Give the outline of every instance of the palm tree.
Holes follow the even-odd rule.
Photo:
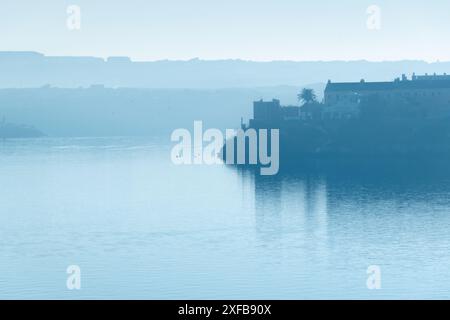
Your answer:
[[[317,97],[313,89],[303,88],[301,92],[297,96],[299,102],[304,102],[302,103],[307,104],[312,103],[317,101]]]

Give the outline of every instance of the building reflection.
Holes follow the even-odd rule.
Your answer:
[[[256,238],[264,245],[280,244],[280,249],[286,246],[314,246],[314,250],[325,251],[337,241],[346,241],[348,234],[355,233],[360,234],[361,238],[353,238],[354,246],[368,238],[376,240],[379,228],[388,228],[387,221],[398,221],[402,216],[406,219],[420,219],[419,215],[422,209],[428,208],[430,202],[440,206],[450,206],[450,169],[446,165],[438,163],[422,163],[418,165],[390,162],[386,164],[360,164],[324,166],[317,170],[313,168],[306,170],[292,170],[281,172],[275,176],[260,176],[259,170],[239,169],[239,175],[247,194],[244,203],[250,203],[248,209],[254,212]]]
[[[287,240],[297,240],[299,245],[303,242],[315,239],[316,244],[326,241],[328,229],[328,200],[326,179],[320,176],[294,175],[260,176],[258,171],[253,172],[255,225],[257,235],[262,241]]]

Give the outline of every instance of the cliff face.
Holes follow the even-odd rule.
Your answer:
[[[431,154],[450,155],[450,117],[439,119],[407,118],[354,119],[331,125],[326,123],[306,124],[300,124],[296,127],[280,127],[280,154],[289,161],[291,157],[302,156],[345,156],[371,156],[427,156]]]

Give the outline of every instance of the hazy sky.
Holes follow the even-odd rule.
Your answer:
[[[385,60],[418,59],[430,61],[450,61],[450,0],[370,0],[225,0],[51,0],[0,0],[0,51],[37,51],[50,55],[130,56],[133,60],[190,59],[196,57],[204,59],[222,59],[235,58],[251,60]],[[81,10],[81,30],[71,30],[66,27],[68,5],[78,5]],[[369,16],[366,11],[370,5],[377,5],[381,10],[381,30],[370,30],[366,23]]]

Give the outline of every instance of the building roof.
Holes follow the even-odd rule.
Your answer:
[[[435,89],[450,88],[450,79],[448,80],[407,80],[388,82],[363,82],[335,83],[329,82],[326,87],[325,92],[357,91],[369,91],[392,90],[419,89]]]

